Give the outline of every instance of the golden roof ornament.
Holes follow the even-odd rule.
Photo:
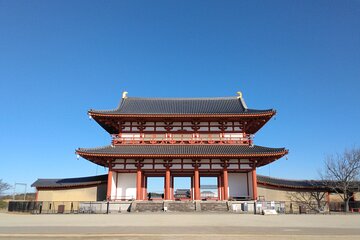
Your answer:
[[[122,94],[122,99],[126,99],[127,97],[128,92],[126,91],[125,90]]]
[[[239,99],[242,104],[242,105],[246,111],[248,108],[246,104],[244,99],[243,98],[242,92],[240,91],[237,92],[238,96],[237,98]]]

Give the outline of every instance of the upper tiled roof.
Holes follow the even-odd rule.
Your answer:
[[[135,156],[173,156],[210,155],[215,157],[218,156],[234,156],[240,155],[242,156],[275,154],[280,153],[287,153],[286,148],[271,148],[254,145],[255,146],[241,145],[219,144],[169,144],[163,145],[149,144],[151,145],[143,144],[134,145],[130,144],[128,145],[107,146],[98,148],[80,148],[76,151],[81,155],[82,154],[108,155]]]
[[[248,109],[244,106],[240,98],[234,97],[204,98],[145,98],[130,97],[122,99],[122,100],[118,108],[114,110],[90,110],[89,113],[108,114],[131,115],[171,114],[180,115],[214,115],[221,114],[225,115],[230,114],[254,114],[267,112],[274,113],[273,109],[262,110]]]
[[[38,179],[31,185],[32,187],[43,188],[48,188],[59,187],[57,188],[66,187],[71,187],[84,186],[98,184],[107,182],[107,173],[106,175],[102,175],[86,177],[75,178],[55,179]]]

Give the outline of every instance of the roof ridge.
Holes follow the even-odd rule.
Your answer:
[[[235,96],[225,96],[223,97],[127,97],[126,99],[151,100],[222,100],[226,99],[233,100],[239,99]]]

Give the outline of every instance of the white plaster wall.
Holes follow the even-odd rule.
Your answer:
[[[135,199],[136,197],[136,173],[118,173],[118,174],[117,188],[114,187],[115,190],[116,188],[115,199]]]
[[[247,177],[248,175],[249,187],[249,194],[252,199],[253,193],[253,185],[252,176],[252,172],[248,172]]]
[[[115,198],[116,188],[116,177],[117,173],[113,171],[112,172],[112,177],[111,182],[112,180],[111,187],[111,194],[110,198],[113,199]]]
[[[247,183],[247,174],[245,173],[228,173],[229,192],[229,196],[232,197],[241,197],[252,196],[252,184],[250,176],[249,179],[249,192],[248,194]]]

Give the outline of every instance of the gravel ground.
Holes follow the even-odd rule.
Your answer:
[[[96,215],[35,215],[0,213],[0,239],[94,239],[98,240],[103,239],[212,239],[261,239],[265,237],[270,240],[275,239],[360,239],[360,215],[277,215],[269,216],[221,213],[139,213]]]

